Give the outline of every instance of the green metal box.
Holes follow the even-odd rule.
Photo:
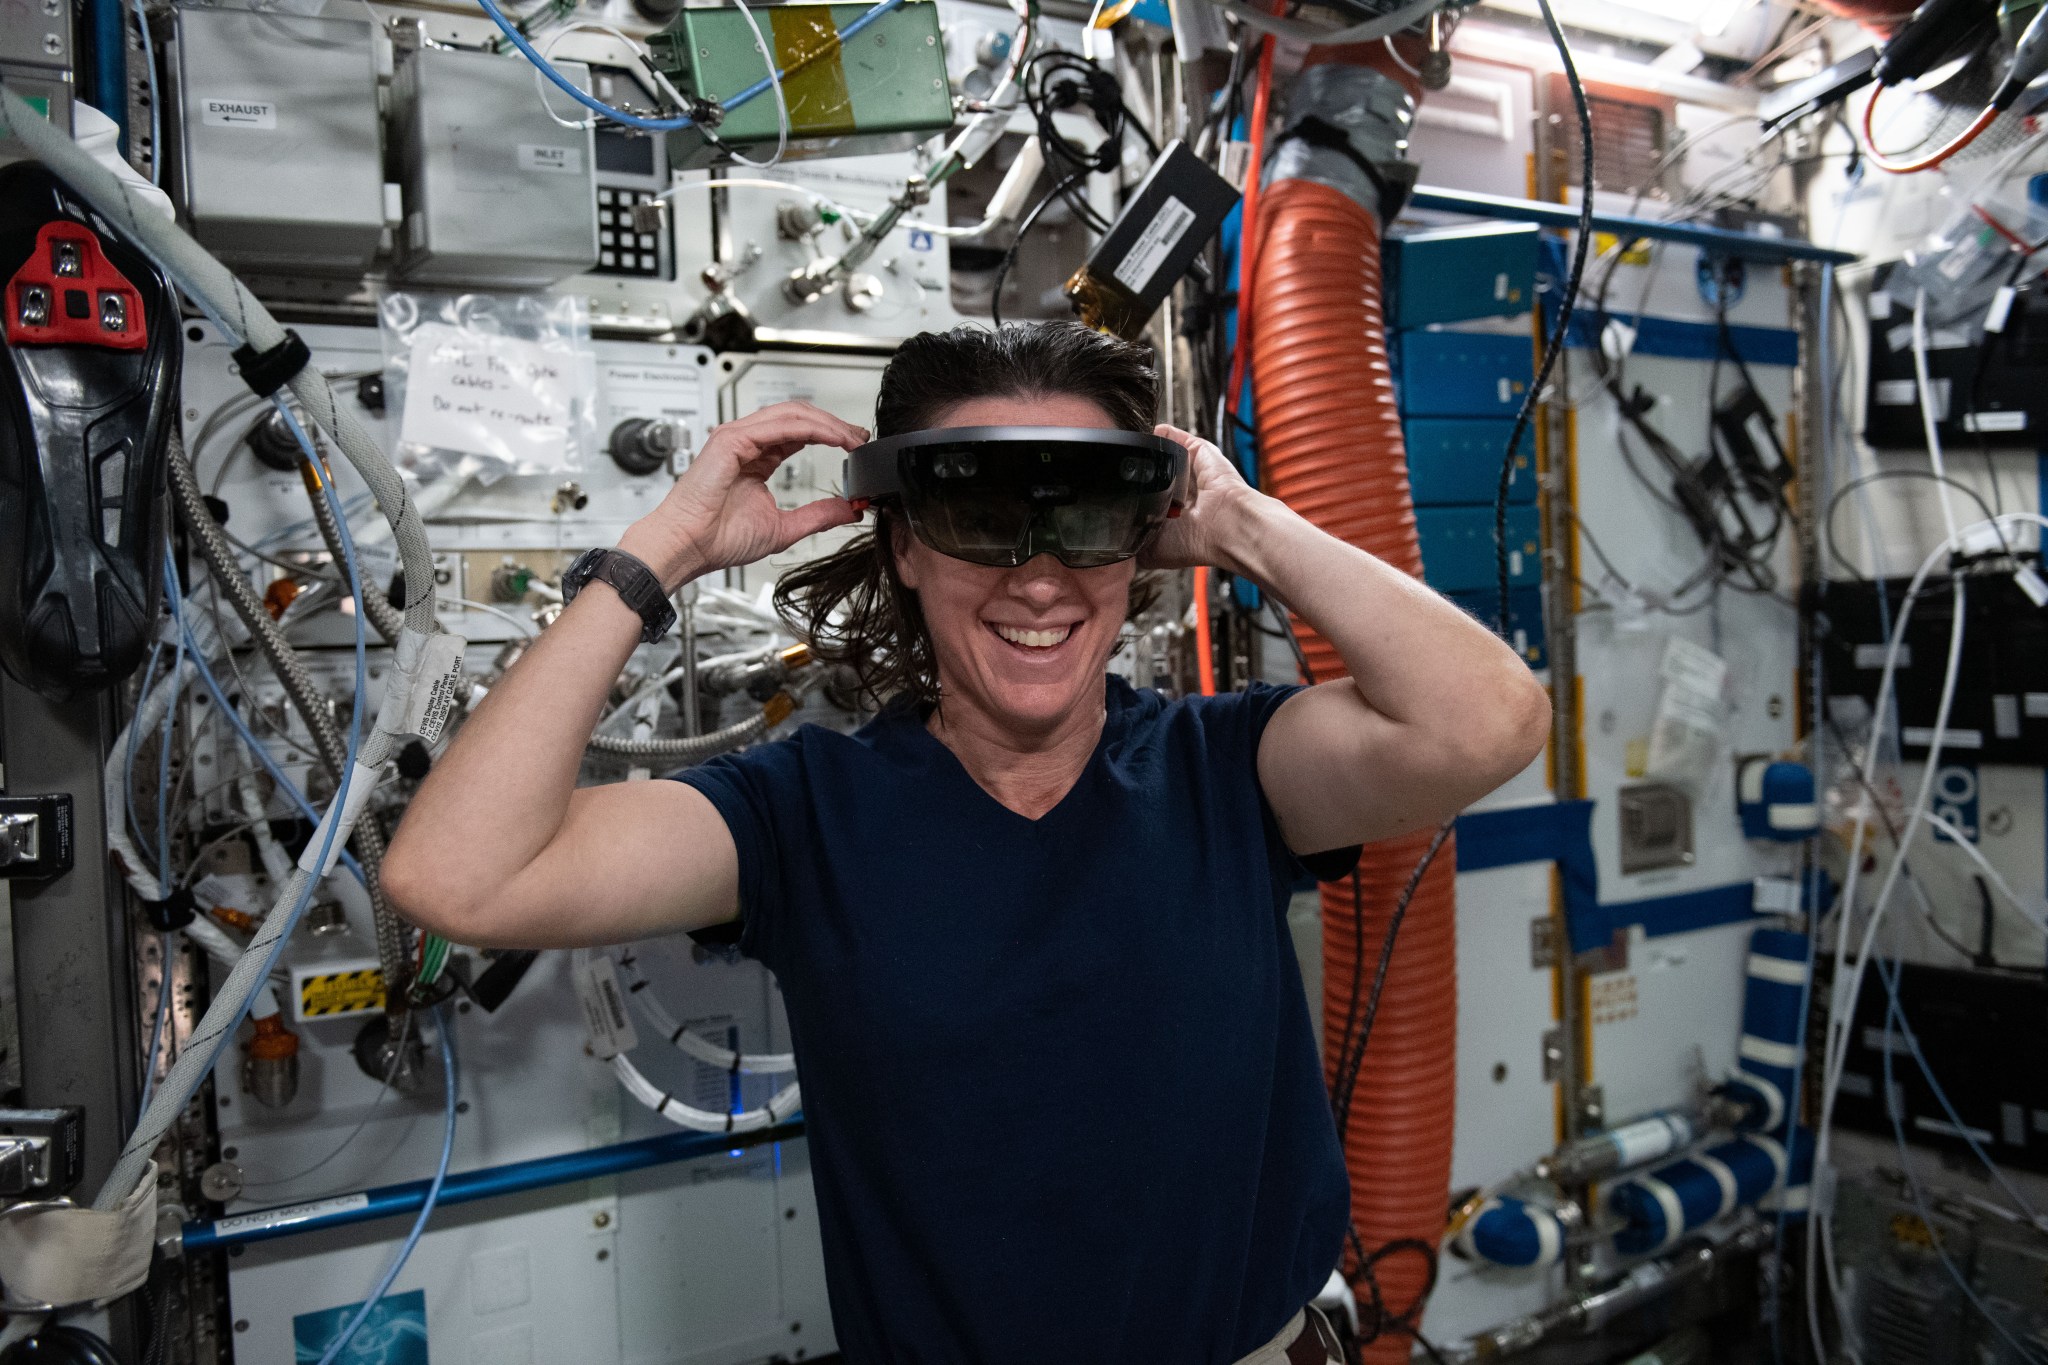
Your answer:
[[[866,3],[773,5],[754,9],[781,70],[790,119],[789,157],[843,156],[906,150],[951,127],[954,117],[936,4],[929,0],[909,0],[843,41],[840,32],[872,7]],[[768,75],[750,25],[736,7],[686,8],[648,43],[654,61],[683,94],[722,102]],[[698,168],[724,161],[731,149],[746,153],[773,148],[778,134],[774,94],[768,91],[729,112],[711,140],[693,128],[670,135],[671,161],[680,168]]]

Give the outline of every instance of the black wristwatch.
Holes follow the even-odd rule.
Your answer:
[[[652,643],[662,638],[677,622],[677,613],[654,572],[642,561],[630,553],[614,548],[596,548],[581,554],[562,575],[561,588],[565,604],[573,600],[592,578],[610,585],[625,603],[640,615],[644,623],[642,643]]]

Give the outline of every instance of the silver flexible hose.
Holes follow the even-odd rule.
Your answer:
[[[626,739],[620,735],[592,735],[586,748],[630,759],[675,759],[680,763],[690,763],[752,742],[768,733],[768,712],[760,712],[706,735],[683,735],[674,739]]]
[[[588,749],[615,756],[674,760],[679,762],[696,761],[739,747],[761,736],[768,728],[767,715],[763,712],[704,735],[685,737],[638,740],[594,733],[587,744]]]
[[[122,183],[11,89],[0,90],[0,126],[176,282],[233,338],[265,354],[286,340],[283,328],[228,270],[176,226],[131,198]],[[151,1154],[212,1069],[267,975],[280,944],[295,928],[314,874],[297,869],[240,961],[225,978],[185,1048],[159,1086],[95,1198],[94,1208],[111,1210],[132,1194],[149,1171]],[[405,626],[422,637],[436,632],[432,562],[423,526],[400,477],[362,423],[339,400],[318,370],[305,366],[288,383],[312,422],[331,435],[366,483],[391,527],[406,583]],[[358,755],[360,770],[374,774],[403,737],[382,724],[383,715],[404,719],[414,682],[407,673],[388,669],[381,722],[364,733]],[[368,798],[351,777],[350,803]]]
[[[362,600],[369,622],[388,643],[396,644],[404,622],[403,614],[393,606],[380,588],[365,580],[361,584]],[[308,479],[306,486],[314,520],[337,568],[345,562],[345,554],[332,507],[317,485]],[[310,432],[316,451],[325,459],[324,443],[315,432]],[[302,479],[307,479],[307,471],[302,464]],[[322,470],[317,477],[328,477],[328,471]]]
[[[292,703],[305,722],[325,766],[338,782],[346,763],[347,745],[322,693],[236,562],[233,550],[204,500],[196,475],[175,428],[169,437],[168,479],[177,512],[234,611],[261,648]],[[381,885],[381,862],[385,849],[383,832],[374,814],[366,810],[350,831],[372,908],[378,955],[389,1007],[399,1006],[409,979],[411,932],[390,905]],[[312,500],[316,508],[326,509],[326,499],[316,495]],[[366,600],[374,591],[365,586]]]

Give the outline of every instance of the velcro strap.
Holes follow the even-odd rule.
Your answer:
[[[21,1205],[0,1214],[0,1281],[5,1283],[8,1306],[47,1304],[60,1307],[108,1300],[133,1291],[146,1281],[155,1243],[158,1169],[152,1163],[134,1190],[115,1209],[103,1211],[56,1202]]]
[[[1383,169],[1360,152],[1344,130],[1316,115],[1307,115],[1279,134],[1279,141],[1297,140],[1317,149],[1336,152],[1352,162],[1373,186],[1379,197],[1379,210],[1382,221],[1390,221],[1397,216],[1407,199],[1411,187],[1391,180]]]
[[[259,397],[268,398],[287,383],[311,361],[310,349],[297,333],[287,327],[284,331],[284,339],[267,351],[259,352],[246,343],[231,353],[243,382]]]

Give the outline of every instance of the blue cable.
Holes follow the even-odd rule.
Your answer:
[[[175,949],[175,935],[171,932],[163,932],[160,943],[161,971],[159,994],[150,1043],[146,1057],[144,1080],[136,1113],[146,1111],[155,1088],[157,1059],[165,1031],[172,989],[173,961]]]
[[[139,838],[142,828],[134,797],[134,768],[139,746],[139,731],[131,722],[124,764],[124,787],[123,792],[127,819],[130,830]],[[160,638],[153,647],[138,695],[138,704],[150,695],[166,646]]]
[[[193,640],[181,614],[174,611],[179,616],[178,625],[186,643],[193,646],[190,655],[200,679],[212,696],[220,713],[226,716],[247,750],[259,761],[279,791],[287,795],[305,818],[317,825],[318,814],[303,793],[284,772],[230,701]],[[360,883],[364,880],[363,872],[351,854],[344,850],[340,858]]]
[[[528,40],[493,0],[478,0],[479,4],[509,42],[553,84],[581,105],[600,115],[627,126],[649,131],[670,131],[692,126],[694,121],[688,116],[652,119],[619,110],[586,93],[558,71]],[[885,14],[899,7],[906,0],[882,0],[838,32],[841,43],[849,40]],[[728,112],[771,90],[777,80],[786,79],[787,73],[778,69],[775,80],[764,78],[719,103],[721,111]]]
[[[182,671],[186,655],[186,637],[181,633],[178,639],[176,661],[168,682],[170,693],[161,726],[156,819],[157,829],[157,870],[162,895],[167,898],[172,886],[169,850],[170,813],[168,807],[170,796],[170,757],[176,717],[176,709],[183,685]]]
[[[1896,964],[1888,971],[1886,960],[1880,957],[1875,964],[1888,992],[1882,1064],[1882,1102],[1894,1134],[1902,1172],[1908,1185],[1917,1212],[1930,1231],[1930,1242],[1940,1262],[1970,1303],[2027,1365],[2040,1365],[2039,1359],[1994,1314],[1950,1256],[1934,1223],[1934,1218],[1910,1161],[1901,1114],[1892,1102],[1893,1084],[1891,1040],[1895,1021],[1903,1026],[1905,1022],[1898,998]],[[1910,1029],[1905,1034],[1911,1043]]]
[[[150,180],[153,185],[162,186],[162,149],[160,104],[156,77],[155,52],[143,0],[134,0],[135,15],[138,25],[147,81],[150,122]]]
[[[437,1168],[426,1193],[419,1214],[388,1268],[341,1334],[329,1345],[318,1365],[333,1365],[386,1294],[414,1250],[437,1204],[450,1162],[456,1126],[457,1104],[457,1069],[451,1030],[437,1004],[432,1009],[444,1072],[444,1137]]]

